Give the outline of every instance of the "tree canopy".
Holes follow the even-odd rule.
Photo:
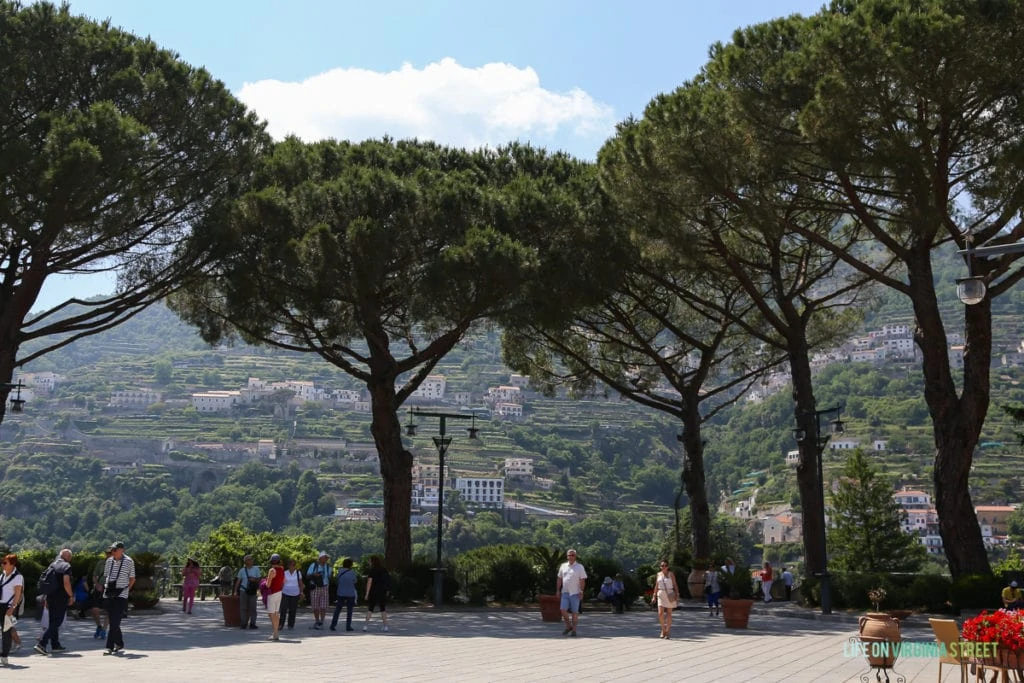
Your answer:
[[[404,446],[397,410],[472,325],[489,320],[513,325],[524,319],[557,319],[577,302],[598,296],[615,282],[607,276],[603,254],[611,247],[591,166],[568,157],[518,145],[495,150],[462,151],[424,142],[381,140],[356,144],[331,141],[307,144],[291,138],[280,143],[258,173],[258,188],[245,196],[230,216],[230,245],[211,277],[197,278],[173,305],[211,341],[238,334],[247,341],[314,353],[365,384],[371,394],[372,432],[379,456],[384,487],[387,563],[400,567],[410,562],[409,525],[412,456]]]
[[[72,15],[69,7],[40,2],[27,5],[0,0],[0,203],[0,383],[9,383],[15,368],[86,335],[108,329],[173,291],[184,277],[209,263],[228,203],[244,184],[255,159],[268,140],[260,123],[218,80],[180,61],[175,54],[110,26]],[[43,312],[32,312],[46,279],[56,274],[114,273],[117,278],[116,292],[97,299],[68,301]],[[10,390],[0,387],[0,420]]]

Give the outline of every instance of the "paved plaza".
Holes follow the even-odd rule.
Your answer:
[[[395,607],[390,614],[391,632],[382,634],[378,616],[368,633],[361,632],[363,612],[357,611],[356,632],[311,631],[312,617],[308,610],[301,611],[294,630],[284,630],[280,642],[268,642],[269,623],[261,607],[258,631],[224,627],[220,605],[216,601],[197,602],[193,616],[183,615],[177,602],[165,599],[157,610],[136,611],[123,623],[127,649],[123,655],[103,656],[102,642],[92,639],[92,621],[67,620],[62,640],[69,652],[45,657],[31,652],[40,622],[26,618],[18,624],[25,644],[0,674],[4,680],[35,681],[51,680],[220,681],[322,681],[360,678],[369,681],[562,681],[833,682],[875,680],[862,657],[850,656],[850,637],[857,635],[856,615],[822,616],[783,604],[756,607],[748,631],[726,629],[721,620],[691,606],[677,610],[670,641],[659,640],[656,613],[642,609],[620,615],[589,610],[582,615],[578,638],[563,637],[560,624],[543,623],[535,610],[463,609],[444,611]],[[936,681],[939,664],[931,657],[900,658],[895,671],[909,681]],[[904,626],[904,639],[933,642],[926,617],[914,616]],[[959,681],[957,670],[945,666],[943,680]]]

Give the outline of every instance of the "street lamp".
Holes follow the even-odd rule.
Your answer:
[[[21,413],[26,402],[25,400],[21,398],[21,388],[24,386],[20,379],[17,383],[0,383],[0,387],[7,390],[15,390],[15,397],[9,399],[10,409],[12,413]]]
[[[415,408],[409,408],[409,421],[406,426],[406,434],[411,437],[415,435],[417,425],[413,422],[413,416],[430,417],[437,417],[439,421],[439,435],[432,438],[439,456],[438,498],[437,515],[436,562],[434,580],[434,601],[437,608],[443,604],[443,579],[445,570],[442,561],[443,511],[445,469],[444,464],[445,455],[452,441],[452,437],[446,435],[446,419],[472,419],[471,427],[467,428],[470,439],[476,439],[479,429],[475,425],[476,413],[449,413],[419,410]]]
[[[793,431],[794,438],[799,444],[810,443],[814,448],[817,467],[818,490],[819,494],[818,518],[820,525],[820,541],[822,553],[821,562],[821,602],[822,614],[832,614],[829,575],[827,565],[826,519],[825,512],[823,469],[823,452],[832,435],[838,435],[844,433],[844,424],[840,419],[842,404],[826,409],[798,412],[796,416],[796,427]],[[822,434],[822,418],[833,414],[835,418],[830,421],[830,429]]]
[[[966,305],[974,305],[983,301],[987,291],[987,287],[984,276],[974,276],[972,270],[974,258],[990,259],[999,256],[1024,252],[1024,241],[1015,242],[1006,244],[984,245],[976,248],[972,246],[973,235],[969,233],[965,235],[966,249],[958,250],[957,254],[967,256],[968,277],[957,279],[957,294],[960,301]]]

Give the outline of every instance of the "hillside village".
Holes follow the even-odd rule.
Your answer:
[[[329,388],[307,380],[268,381],[251,376],[244,386],[234,389],[196,391],[186,398],[167,398],[159,388],[140,386],[110,391],[105,410],[125,414],[144,413],[156,404],[211,415],[242,415],[253,405],[271,403],[275,419],[290,420],[307,404],[317,404],[334,410],[368,414],[371,406],[366,390]],[[376,473],[376,453],[372,443],[340,439],[294,437],[281,441],[266,438],[240,442],[180,441],[170,436],[151,447],[164,456],[179,452],[200,454],[227,467],[248,461],[275,462],[307,456],[311,453],[345,453],[356,460],[353,465]],[[453,491],[467,508],[498,510],[511,520],[525,515],[572,516],[572,512],[523,505],[509,496],[514,489],[549,491],[556,480],[535,474],[533,458],[506,457],[496,472],[487,476],[446,463],[443,486],[447,494]],[[444,406],[491,420],[521,421],[530,414],[530,402],[537,398],[526,376],[510,373],[507,382],[486,387],[483,391],[451,390],[444,374],[431,374],[409,398],[409,406]],[[909,325],[889,322],[830,351],[817,354],[813,360],[816,371],[838,363],[919,363]],[[776,504],[759,505],[757,487],[741,489],[721,501],[720,511],[753,525],[764,545],[801,542],[802,514],[788,505]],[[943,553],[937,518],[929,493],[917,487],[894,492],[894,498],[908,515],[903,529],[919,536],[922,544],[935,556]],[[413,524],[430,523],[438,504],[440,485],[436,452],[426,449],[415,450],[412,496]],[[1015,509],[1013,505],[979,505],[976,510],[987,546],[1006,544],[1006,516]],[[36,395],[51,394],[64,378],[53,372],[21,373],[21,400],[32,401]],[[381,500],[340,499],[335,514],[341,520],[372,520],[381,518]],[[832,452],[860,448],[881,453],[888,451],[888,440],[836,434],[827,446]],[[755,403],[788,388],[788,374],[776,371],[748,393],[746,400]],[[142,445],[132,460],[109,459],[105,471],[111,475],[125,474],[151,461]],[[1014,351],[995,355],[994,365],[1015,366],[1024,362],[1024,341]],[[959,334],[949,334],[948,339],[951,363],[962,366],[963,346]],[[794,468],[800,454],[796,449],[786,453],[786,464]]]

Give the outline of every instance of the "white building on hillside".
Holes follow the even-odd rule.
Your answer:
[[[191,394],[192,404],[198,412],[205,413],[213,413],[230,411],[234,406],[239,405],[242,401],[241,396],[241,392],[237,390],[230,391],[210,391]]]
[[[503,492],[504,480],[496,478],[468,478],[458,477],[455,481],[455,487],[463,501],[469,505],[501,509],[504,503]]]
[[[429,375],[410,396],[409,398],[429,400],[441,400],[445,397],[446,383],[446,379],[444,375],[434,374],[436,375]]]

